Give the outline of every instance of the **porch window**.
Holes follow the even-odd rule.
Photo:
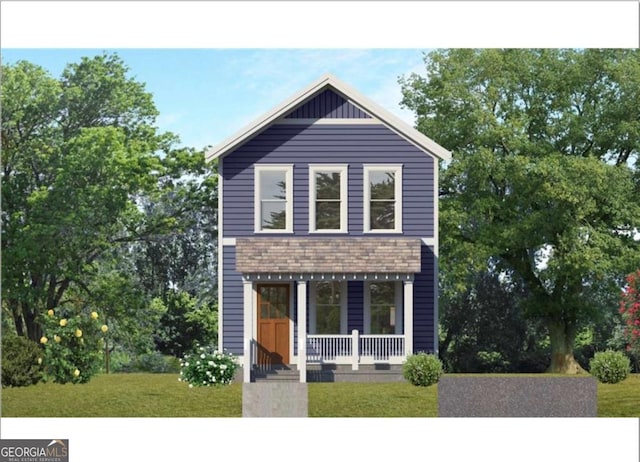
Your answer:
[[[365,295],[365,304],[364,323],[365,333],[370,334],[381,334],[383,335],[402,334],[403,313],[401,283],[395,282],[371,282],[366,284]]]
[[[331,281],[310,283],[309,323],[310,333],[322,335],[329,334],[337,334],[346,333],[346,317],[347,313],[346,304],[347,286],[345,282]]]
[[[293,202],[292,198],[293,180],[293,165],[255,165],[255,232],[292,232],[292,214]]]
[[[347,232],[347,165],[309,165],[309,182],[310,188],[309,201],[309,223],[311,232]]]
[[[364,232],[402,232],[402,165],[364,165]]]

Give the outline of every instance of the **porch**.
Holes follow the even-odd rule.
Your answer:
[[[414,276],[421,271],[421,243],[420,239],[388,238],[382,240],[375,238],[246,238],[237,240],[236,271],[242,274],[243,294],[243,382],[251,382],[251,371],[265,371],[270,369],[295,366],[301,383],[307,380],[307,370],[332,367],[356,372],[363,366],[400,366],[412,352],[414,343]]]

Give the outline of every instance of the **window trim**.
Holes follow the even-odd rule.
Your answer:
[[[309,233],[327,234],[348,233],[348,164],[309,164]],[[317,229],[316,224],[316,200],[317,202],[316,173],[324,171],[340,173],[340,229]]]
[[[402,191],[402,174],[403,164],[363,164],[363,233],[377,234],[402,233],[403,210]],[[393,171],[395,175],[395,184],[394,193],[395,197],[394,216],[394,229],[371,229],[370,224],[371,212],[370,207],[371,199],[370,176],[370,172],[381,172]]]
[[[365,281],[364,286],[363,302],[364,306],[363,319],[363,335],[371,335],[371,284],[382,283],[394,283],[394,302],[396,306],[395,321],[395,331],[393,335],[404,335],[404,318],[403,281],[391,281],[379,280],[377,281]]]
[[[254,232],[258,234],[274,234],[293,233],[293,164],[256,164],[254,167]],[[261,185],[260,177],[262,172],[268,172],[271,171],[285,171],[286,188],[285,197],[285,229],[262,229],[261,224],[262,200],[260,195]]]
[[[348,334],[348,285],[347,281],[325,280],[327,281],[309,281],[309,315],[308,319],[310,335],[316,335],[317,329],[317,284],[325,282],[340,283],[340,335],[344,335]]]

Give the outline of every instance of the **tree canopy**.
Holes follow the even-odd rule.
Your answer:
[[[452,162],[442,167],[440,198],[441,251],[443,295],[463,292],[471,274],[490,268],[506,277],[523,280],[528,294],[525,302],[527,314],[544,320],[549,332],[552,350],[550,371],[577,372],[581,369],[572,355],[576,332],[594,314],[593,291],[619,291],[624,275],[640,265],[640,242],[636,237],[640,224],[640,182],[638,162],[640,151],[640,53],[636,50],[492,50],[439,50],[425,55],[426,75],[413,74],[401,79],[404,105],[416,112],[417,128],[453,152]]]
[[[179,140],[174,134],[161,132],[156,125],[157,109],[145,85],[130,77],[128,68],[117,55],[104,54],[67,65],[59,78],[52,77],[43,68],[24,61],[2,67],[2,272],[3,312],[12,318],[15,331],[36,341],[40,338],[44,313],[59,306],[79,306],[87,311],[98,305],[107,315],[112,338],[128,345],[136,344],[154,348],[153,336],[159,329],[163,311],[151,301],[177,287],[193,295],[202,288],[203,274],[215,264],[215,241],[207,241],[215,229],[216,180],[202,153],[193,149],[177,147]],[[207,299],[195,299],[189,306],[210,311],[215,309],[215,300],[207,289]],[[148,260],[144,255],[154,248],[159,254],[170,248],[163,263]]]

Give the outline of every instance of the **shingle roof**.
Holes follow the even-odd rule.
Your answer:
[[[236,271],[243,273],[361,273],[416,273],[421,271],[421,239],[401,238],[236,238]]]

